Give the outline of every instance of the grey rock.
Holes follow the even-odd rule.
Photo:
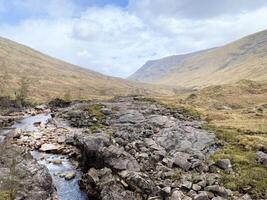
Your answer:
[[[201,190],[201,186],[200,186],[197,184],[193,184],[192,189],[195,191],[200,191]]]
[[[173,161],[174,165],[175,165],[184,170],[187,171],[190,169],[191,165],[191,164],[188,160],[190,156],[190,155],[185,153],[179,152],[175,154],[175,157]]]
[[[267,166],[267,154],[261,151],[259,151],[256,153],[258,162],[266,166]]]
[[[104,115],[111,115],[112,114],[112,110],[108,108],[102,108],[101,111]]]
[[[135,110],[127,110],[127,112],[120,116],[119,121],[121,123],[140,123],[145,121],[145,117],[139,112]]]
[[[86,175],[83,176],[81,183],[85,188],[84,188],[89,196],[93,198],[109,200],[135,200],[135,198],[134,193],[128,190],[124,189],[123,185],[115,179],[113,175],[111,170],[108,168],[104,168],[99,170],[92,168],[91,168]]]
[[[203,180],[197,183],[197,184],[203,188],[207,185],[207,181],[205,180]]]
[[[183,188],[189,190],[192,188],[193,183],[189,181],[185,181],[181,184],[181,188]]]
[[[165,199],[170,196],[171,191],[171,187],[165,187],[161,190],[160,194],[161,192],[161,196],[164,200]]]
[[[119,174],[125,181],[129,186],[131,188],[135,191],[136,191],[143,194],[151,194],[153,191],[155,187],[155,186],[152,180],[145,174],[140,172],[130,171],[125,170],[125,171],[120,172]]]
[[[220,159],[222,160],[218,160],[216,163],[216,165],[220,168],[224,170],[228,170],[232,168],[231,161],[228,159]]]
[[[196,195],[193,199],[196,200],[209,200],[209,197],[207,193],[205,192],[201,192],[201,193]]]
[[[38,164],[29,153],[24,152],[16,146],[12,146],[7,150],[1,152],[0,158],[1,162],[0,167],[0,180],[3,180],[9,176],[10,168],[9,164],[13,161],[9,160],[14,157],[19,161],[16,166],[16,170],[17,178],[16,176],[17,185],[19,189],[16,199],[39,200],[47,200],[55,194],[54,188],[51,177],[48,170],[43,166]],[[0,190],[5,188],[4,182],[0,181]],[[20,184],[24,187],[19,187]]]
[[[152,125],[157,126],[161,128],[167,128],[175,125],[175,121],[174,121],[170,119],[166,116],[158,115],[153,115],[149,117],[149,119],[148,123],[151,123]]]
[[[251,200],[253,199],[249,196],[251,195],[245,194],[246,195],[242,196],[240,200]]]
[[[103,200],[134,200],[136,199],[134,193],[128,190],[125,190],[121,185],[115,184],[111,184],[109,185],[104,187],[101,192],[100,197]]]
[[[220,197],[216,197],[212,198],[212,200],[226,200],[224,198]]]
[[[60,149],[60,146],[59,145],[51,144],[43,144],[39,150],[39,151],[51,153],[58,153]]]
[[[113,145],[108,146],[110,147],[106,147],[101,150],[100,154],[102,155],[104,163],[111,168],[117,170],[122,170],[137,171],[135,172],[140,171],[140,166],[134,157],[130,154],[123,150],[123,148],[119,148]]]
[[[75,178],[76,174],[75,172],[68,172],[65,176],[66,181],[67,180],[71,180]]]
[[[212,186],[208,186],[204,189],[207,191],[214,193],[216,195],[226,198],[228,198],[228,193],[226,189],[225,188],[218,185],[214,185]]]
[[[184,196],[182,192],[178,190],[177,190],[173,191],[173,192],[171,196],[170,200],[182,200],[183,196]]]

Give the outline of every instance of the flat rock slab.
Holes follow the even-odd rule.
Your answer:
[[[50,153],[48,152],[54,153],[59,151],[60,150],[60,146],[59,145],[51,144],[43,144],[39,150],[39,151],[44,152]]]

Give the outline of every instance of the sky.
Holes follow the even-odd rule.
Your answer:
[[[19,42],[52,56],[80,66],[113,76],[125,78],[132,74],[148,60],[158,59],[166,56],[182,54],[222,45],[250,34],[267,29],[267,0],[223,0],[219,1],[211,0],[44,0],[0,0],[0,36]]]

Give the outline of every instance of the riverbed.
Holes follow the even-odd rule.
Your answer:
[[[80,190],[79,185],[79,180],[81,176],[81,171],[76,168],[74,164],[67,158],[67,156],[55,154],[41,153],[38,151],[31,151],[32,156],[37,160],[39,164],[44,165],[48,169],[51,176],[53,180],[53,183],[57,191],[57,195],[59,200],[88,200],[87,196],[84,192]],[[43,125],[51,118],[51,114],[38,114],[40,115],[30,116],[25,118],[17,122],[9,128],[7,128],[1,131],[1,136],[0,140],[3,140],[9,132],[15,129],[20,129],[24,131],[31,132],[38,132],[38,127],[33,124],[40,121]],[[77,175],[73,179],[69,180],[64,180],[66,179],[59,174],[65,173],[73,172]],[[62,162],[59,164],[53,164],[52,160],[59,160]]]

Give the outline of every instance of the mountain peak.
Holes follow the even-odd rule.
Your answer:
[[[203,87],[218,84],[233,83],[242,79],[259,80],[266,80],[267,68],[267,57],[266,53],[267,49],[267,30],[266,30],[253,34],[231,43],[223,46],[192,53],[181,55],[176,55],[148,62],[136,72],[128,78],[130,79],[143,82],[185,87]]]

